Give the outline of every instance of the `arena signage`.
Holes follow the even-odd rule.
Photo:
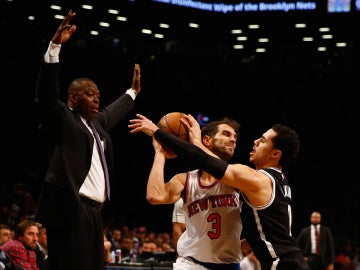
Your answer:
[[[232,3],[218,2],[210,3],[198,1],[188,0],[153,0],[154,2],[158,2],[172,5],[186,7],[194,9],[204,10],[208,11],[225,13],[232,12],[265,12],[278,11],[287,12],[291,11],[316,10],[317,6],[317,3],[313,1],[285,1],[263,2],[237,2]]]

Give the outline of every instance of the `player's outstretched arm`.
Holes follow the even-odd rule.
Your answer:
[[[143,132],[149,136],[152,136],[159,141],[165,145],[170,149],[177,155],[181,155],[185,157],[196,167],[204,170],[208,172],[218,179],[220,180],[224,175],[228,164],[227,162],[216,157],[210,155],[197,146],[193,144],[178,138],[174,135],[167,132],[161,129],[149,119],[144,116],[140,114],[136,114],[138,118],[129,120],[131,124],[127,126],[131,129],[131,133]]]
[[[155,131],[159,129],[160,128],[149,119],[145,117],[146,116],[140,114],[136,114],[136,116],[139,118],[131,119],[130,118],[130,123],[128,126],[131,130],[130,129],[130,133],[133,133],[142,132],[149,136],[154,136]]]

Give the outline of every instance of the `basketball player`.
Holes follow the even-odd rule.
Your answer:
[[[185,225],[186,229],[179,239],[177,246],[178,257],[173,266],[174,270],[184,269],[195,270],[212,269],[239,270],[241,257],[240,236],[242,228],[239,209],[239,193],[237,189],[219,182],[215,177],[204,171],[196,169],[192,171],[175,175],[167,182],[164,178],[165,160],[174,154],[165,151],[157,141],[153,139],[153,145],[155,152],[153,163],[148,179],[147,188],[147,200],[152,204],[173,204],[182,196],[185,215]],[[202,143],[218,157],[228,162],[233,156],[239,129],[239,124],[234,120],[226,118],[218,121],[209,122],[202,130]]]
[[[255,255],[260,262],[262,270],[304,270],[308,268],[296,240],[292,235],[291,229],[292,225],[291,190],[286,177],[282,170],[296,157],[300,147],[298,136],[295,131],[286,126],[279,124],[275,124],[260,137],[254,141],[253,149],[250,153],[250,162],[255,165],[255,169],[242,164],[229,164],[226,159],[222,160],[213,155],[215,151],[210,151],[201,144],[200,128],[195,118],[190,115],[184,115],[183,123],[188,129],[192,144],[176,137],[159,128],[143,115],[137,114],[138,119],[131,119],[129,127],[132,133],[141,131],[159,141],[168,147],[176,154],[186,158],[188,162],[214,176],[219,182],[239,189],[241,193],[241,218],[243,222],[243,233],[242,238],[246,238],[247,242],[253,247]],[[229,148],[228,144],[220,144],[214,141],[212,149],[221,149],[220,146]],[[199,211],[203,208],[193,207],[191,211]],[[232,246],[228,242],[225,246]]]
[[[183,208],[183,200],[181,197],[179,200],[175,202],[172,213],[172,244],[174,249],[176,250],[177,248],[177,244],[178,240],[182,234],[186,229],[185,222],[185,216]]]

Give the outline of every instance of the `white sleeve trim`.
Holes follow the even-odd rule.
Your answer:
[[[50,41],[48,48],[44,56],[44,59],[46,63],[58,63],[59,61],[59,57],[61,46],[61,44],[55,44]]]
[[[126,91],[126,94],[130,95],[133,99],[134,101],[136,97],[136,91],[134,89],[130,88]]]

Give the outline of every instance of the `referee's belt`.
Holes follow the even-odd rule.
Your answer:
[[[88,205],[88,206],[93,207],[100,211],[103,209],[104,205],[104,204],[88,198],[83,196],[80,196],[81,200]]]

